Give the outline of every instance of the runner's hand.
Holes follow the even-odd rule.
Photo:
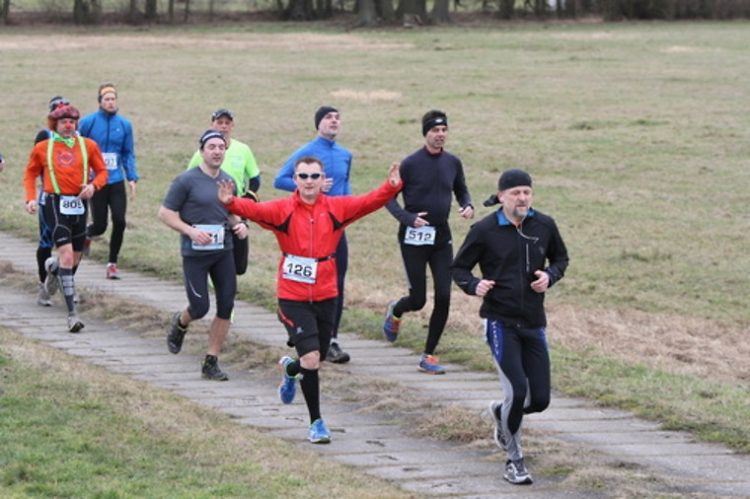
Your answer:
[[[233,181],[229,180],[221,180],[217,181],[218,189],[218,197],[220,201],[224,204],[229,204],[233,200],[235,191],[235,185]]]
[[[419,228],[425,226],[430,225],[428,221],[424,218],[428,213],[429,212],[419,212],[413,224],[414,228]]]
[[[534,273],[537,278],[535,281],[531,282],[531,287],[535,292],[539,293],[543,293],[548,289],[549,285],[549,274],[542,270],[538,270],[534,272]]]
[[[400,170],[400,163],[394,161],[389,168],[388,175],[388,181],[392,187],[397,187],[401,183]]]
[[[85,200],[91,199],[96,191],[95,187],[91,184],[87,184],[83,186],[79,194],[80,199]]]
[[[245,222],[241,221],[232,227],[232,232],[236,235],[238,239],[243,240],[248,237],[248,228]]]
[[[30,200],[32,201],[28,201],[25,205],[25,208],[26,212],[33,215],[37,212],[37,202],[34,200]]]
[[[467,219],[472,219],[474,215],[474,211],[472,205],[468,205],[464,207],[459,209],[459,214],[462,218]]]
[[[490,280],[482,279],[477,285],[475,292],[476,296],[483,297],[493,288],[495,284],[495,280]]]

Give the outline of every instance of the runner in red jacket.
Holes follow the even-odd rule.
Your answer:
[[[230,212],[253,221],[274,233],[282,252],[277,277],[278,315],[289,335],[288,345],[296,348],[299,360],[284,356],[279,362],[284,374],[279,390],[281,401],[288,404],[293,401],[296,391],[296,380],[300,378],[300,383],[310,415],[309,440],[314,443],[330,443],[330,433],[320,415],[318,370],[320,363],[325,357],[334,325],[337,290],[335,251],[346,226],[383,206],[399,192],[401,185],[398,162],[390,166],[387,182],[366,195],[329,197],[322,193],[325,177],[320,160],[312,157],[302,157],[295,163],[294,178],[297,189],[291,197],[259,203],[246,199],[236,198],[234,185],[228,181],[219,183],[219,198]]]

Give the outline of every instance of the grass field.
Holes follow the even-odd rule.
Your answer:
[[[184,168],[214,108],[228,107],[236,113],[235,137],[251,145],[262,168],[264,199],[284,195],[271,189],[272,177],[290,152],[313,136],[313,113],[320,104],[338,105],[344,120],[340,141],[354,152],[354,191],[362,193],[381,181],[389,163],[421,146],[419,118],[430,107],[446,110],[451,127],[448,148],[463,159],[475,205],[494,191],[499,172],[512,165],[528,169],[535,180],[536,208],[555,216],[572,256],[568,274],[548,295],[555,388],[627,408],[747,452],[750,448],[750,363],[748,292],[750,288],[750,117],[745,108],[750,97],[749,26],[744,22],[683,24],[504,24],[491,27],[354,32],[295,25],[253,25],[179,30],[34,31],[4,28],[0,33],[0,92],[0,148],[9,166],[0,177],[0,228],[34,238],[36,220],[22,212],[21,176],[34,134],[44,123],[47,99],[60,92],[86,112],[96,109],[95,89],[102,80],[119,84],[121,112],[135,123],[141,180],[137,199],[131,205],[121,265],[177,279],[180,272],[176,235],[161,226],[154,215],[171,179]],[[387,301],[405,292],[394,219],[379,212],[350,229],[347,329],[378,338],[380,317]],[[488,369],[489,356],[478,332],[477,301],[455,291],[450,322],[439,352],[445,358]],[[251,270],[240,282],[241,297],[272,305],[277,251],[272,236],[257,229],[253,230]],[[406,318],[403,342],[419,350],[429,309]],[[458,245],[469,225],[455,216],[451,222]],[[102,244],[93,249],[94,258],[107,258]]]

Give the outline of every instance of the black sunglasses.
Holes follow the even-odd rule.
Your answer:
[[[316,180],[318,179],[323,175],[320,173],[310,173],[312,174],[304,173],[296,173],[297,177],[303,180],[308,180],[306,179],[311,178],[312,180]]]

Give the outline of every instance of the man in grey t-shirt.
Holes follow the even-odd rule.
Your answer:
[[[158,214],[161,221],[181,234],[181,251],[186,291],[189,303],[188,307],[173,315],[167,336],[167,345],[170,352],[176,354],[180,352],[189,323],[206,315],[210,305],[208,295],[208,275],[213,280],[216,296],[216,315],[211,323],[208,350],[202,366],[202,376],[207,379],[223,381],[229,378],[218,366],[218,356],[229,329],[236,290],[236,279],[232,243],[232,232],[240,239],[247,238],[247,226],[236,216],[230,215],[218,199],[217,180],[231,180],[230,176],[220,170],[226,149],[226,142],[222,134],[215,130],[206,130],[199,140],[202,162],[200,166],[186,171],[175,178],[169,189]]]

